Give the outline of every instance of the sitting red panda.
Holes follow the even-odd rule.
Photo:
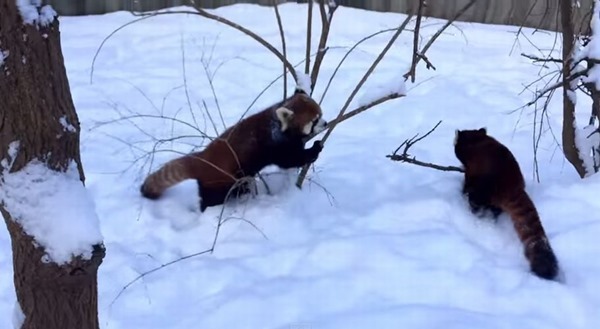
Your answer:
[[[539,277],[546,279],[555,279],[558,274],[559,268],[557,259],[551,247],[543,227],[538,213],[531,199],[526,192],[524,179],[518,163],[508,148],[489,135],[484,127],[476,130],[457,130],[454,142],[455,155],[463,165],[465,171],[463,193],[467,195],[472,212],[476,213],[480,210],[491,210],[495,218],[503,211],[509,214],[518,235],[523,244],[525,256],[529,261],[531,270]]]
[[[328,124],[322,118],[322,109],[309,95],[298,89],[292,96],[240,121],[225,131],[202,151],[189,154],[170,161],[146,178],[140,189],[142,196],[151,199],[158,199],[165,189],[188,179],[197,180],[201,200],[200,205],[201,213],[208,207],[223,204],[228,194],[248,192],[235,186],[237,180],[247,177],[253,177],[261,170],[269,165],[275,165],[285,169],[304,166],[315,161],[322,149],[321,141],[315,141],[310,149],[304,149],[305,140],[312,134],[322,132]]]

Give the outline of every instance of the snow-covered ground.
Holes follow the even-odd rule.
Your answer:
[[[195,182],[180,184],[159,201],[142,200],[138,189],[151,164],[146,156],[156,140],[198,134],[198,129],[214,136],[214,129],[203,106],[204,101],[218,131],[237,120],[260,91],[281,73],[281,65],[272,54],[238,31],[196,16],[172,15],[143,20],[116,33],[104,45],[97,58],[90,85],[91,62],[98,47],[109,32],[134,19],[129,13],[121,12],[104,15],[61,18],[62,45],[72,93],[82,126],[81,147],[87,186],[93,197],[108,251],[99,273],[99,310],[102,329],[250,328],[273,329],[378,328],[600,328],[600,265],[598,261],[600,226],[599,175],[581,181],[557,148],[561,122],[560,94],[552,103],[542,138],[538,156],[541,184],[534,181],[533,137],[534,117],[532,109],[514,111],[532,98],[531,92],[521,93],[524,85],[536,79],[539,69],[518,53],[540,54],[524,37],[511,55],[517,27],[456,23],[429,49],[428,56],[438,70],[428,71],[420,65],[416,84],[407,84],[408,97],[387,102],[344,123],[334,130],[302,191],[292,186],[293,178],[275,170],[267,178],[275,195],[227,204],[215,252],[191,258],[148,275],[128,287],[117,299],[124,286],[143,272],[211,246],[222,207],[210,208],[199,216]],[[403,140],[430,129],[439,119],[444,121],[437,130],[411,150],[420,160],[458,166],[453,151],[454,130],[487,127],[489,133],[510,147],[518,159],[565,276],[565,284],[541,280],[530,273],[519,242],[505,214],[498,223],[474,218],[460,194],[461,175],[392,162],[386,158]],[[397,26],[405,15],[373,12],[341,7],[336,11],[327,54],[314,95],[318,99],[339,60],[354,43],[374,31]],[[346,60],[322,104],[326,119],[332,119],[392,33],[383,34],[364,43]],[[281,48],[273,8],[239,4],[211,11],[244,25]],[[354,101],[408,70],[412,45],[412,33],[404,32]],[[303,60],[305,43],[305,5],[287,4],[280,6],[291,63]],[[9,328],[14,302],[9,236],[4,228],[0,237],[0,328]],[[158,148],[186,153],[203,142],[201,138],[192,137],[164,143]],[[278,80],[251,108],[254,112],[280,99],[282,80]],[[544,50],[552,48],[555,34],[524,29],[527,38]],[[426,19],[422,33],[429,37],[443,24],[442,20]],[[221,120],[202,63],[214,74],[213,84],[222,116]],[[171,152],[157,152],[151,169],[178,154]],[[580,97],[580,123],[587,123],[587,99]],[[146,117],[111,122],[136,113]],[[314,12],[315,36],[319,30],[318,10]],[[161,113],[177,120],[157,119]]]

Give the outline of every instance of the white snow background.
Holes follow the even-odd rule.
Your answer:
[[[96,60],[92,85],[90,81],[91,60],[103,39],[116,28],[134,19],[130,13],[121,12],[104,15],[60,18],[62,45],[72,93],[82,126],[81,145],[87,188],[93,197],[108,253],[99,271],[99,310],[102,329],[226,328],[275,329],[376,328],[600,328],[600,243],[599,175],[581,181],[561,154],[554,137],[560,138],[561,112],[559,92],[551,104],[548,116],[538,154],[541,183],[535,182],[532,129],[540,124],[532,109],[513,111],[531,99],[532,92],[522,92],[524,85],[536,79],[540,69],[518,54],[537,52],[523,37],[511,54],[518,27],[460,23],[448,29],[427,53],[438,70],[417,69],[417,83],[405,86],[409,96],[383,104],[344,123],[334,130],[302,191],[292,186],[294,176],[268,175],[275,195],[262,195],[248,202],[234,202],[225,207],[223,224],[215,252],[188,259],[151,274],[133,284],[115,300],[122,288],[139,274],[173,260],[211,247],[221,207],[214,207],[199,216],[195,183],[190,181],[173,188],[159,201],[142,200],[138,189],[149,168],[142,156],[154,146],[153,138],[164,139],[198,133],[184,123],[154,118],[162,113],[215,135],[203,108],[203,99],[220,131],[223,127],[202,62],[215,74],[212,81],[225,124],[233,124],[263,88],[282,72],[281,63],[258,43],[232,28],[197,16],[172,15],[143,20],[116,33],[105,43]],[[472,216],[460,192],[461,175],[393,162],[386,158],[403,140],[429,130],[439,119],[444,121],[437,130],[411,150],[420,160],[458,166],[453,151],[454,130],[487,127],[489,133],[507,145],[517,157],[565,276],[565,283],[543,281],[530,273],[519,242],[505,214],[497,223]],[[314,95],[318,99],[339,60],[354,43],[370,33],[399,25],[406,15],[372,12],[342,7],[335,13],[327,54]],[[391,36],[391,32],[368,40],[350,55],[338,73],[322,105],[325,119],[333,119],[358,81]],[[389,89],[393,80],[409,68],[413,33],[403,32],[353,103],[358,104],[370,94]],[[280,49],[280,39],[273,8],[239,3],[211,11],[248,27]],[[295,65],[305,56],[306,5],[290,4],[280,5],[290,60]],[[9,328],[15,302],[9,236],[4,228],[0,236],[0,328]],[[252,113],[282,98],[280,79],[251,108]],[[539,48],[550,49],[554,42],[554,32],[522,30]],[[202,142],[199,138],[186,138],[159,147],[185,153]],[[445,21],[426,18],[421,33],[430,37]],[[578,122],[587,122],[589,99],[580,96]],[[171,152],[157,152],[152,169],[178,155]],[[314,10],[313,52],[318,45],[319,12]],[[136,112],[148,117],[99,125]],[[183,54],[188,95],[183,84]],[[188,96],[194,112],[189,114]]]

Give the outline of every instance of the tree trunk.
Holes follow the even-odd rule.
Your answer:
[[[58,19],[53,19],[48,25],[25,24],[14,0],[0,0],[0,54],[4,54],[4,61],[0,60],[0,159],[11,159],[9,144],[19,140],[19,151],[10,167],[0,163],[0,178],[7,172],[16,173],[34,159],[42,161],[52,170],[64,172],[72,161],[76,162],[82,184],[85,180],[79,152],[79,123],[70,92],[62,55]],[[28,235],[8,211],[3,202],[0,208],[10,234],[12,245],[14,278],[17,300],[25,318],[20,329],[86,329],[99,328],[97,312],[97,272],[104,256],[104,245],[94,245],[92,256],[88,261],[78,257],[63,265],[42,261],[45,250],[35,242],[35,238]],[[65,129],[65,123],[70,124],[69,129]]]
[[[563,152],[567,160],[572,164],[581,178],[586,177],[586,171],[584,163],[580,156],[580,152],[575,142],[575,103],[572,99],[575,95],[575,89],[572,85],[570,79],[572,70],[573,62],[572,56],[575,42],[574,41],[573,6],[572,0],[560,0],[560,5],[563,42],[562,56],[563,60],[563,121],[562,136]]]

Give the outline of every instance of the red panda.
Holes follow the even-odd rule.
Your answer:
[[[467,195],[472,213],[476,213],[481,210],[490,210],[496,218],[504,211],[511,217],[515,229],[524,247],[524,253],[530,264],[531,271],[539,277],[553,281],[558,275],[559,268],[557,259],[551,247],[534,204],[525,190],[525,182],[518,163],[508,148],[489,135],[484,127],[476,130],[456,130],[454,145],[455,154],[459,161],[463,164],[465,172],[464,176],[463,193]]]
[[[310,135],[323,131],[328,123],[322,119],[322,111],[319,105],[308,95],[299,89],[293,95],[261,111],[243,119],[225,131],[202,151],[189,154],[170,161],[146,178],[140,189],[142,196],[151,199],[157,199],[166,189],[187,179],[196,179],[200,197],[200,209],[203,213],[207,207],[223,204],[228,195],[248,192],[244,186],[239,186],[238,180],[248,177],[253,177],[266,166],[273,165],[286,169],[303,166],[316,160],[322,149],[321,141],[315,141],[310,149],[305,149],[304,144]]]

